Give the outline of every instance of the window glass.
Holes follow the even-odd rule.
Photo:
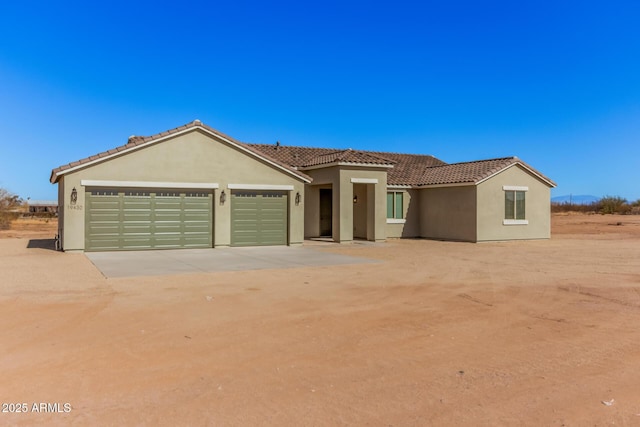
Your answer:
[[[505,191],[505,219],[515,219],[515,192],[513,191]]]
[[[399,192],[395,193],[395,218],[398,219],[402,219],[403,217],[403,194],[402,192]]]
[[[520,219],[524,220],[525,218],[525,197],[526,193],[523,191],[516,191],[516,202],[515,207],[516,215],[515,219]]]
[[[394,193],[391,192],[387,193],[387,218],[393,218],[394,214],[394,210],[393,205],[394,199],[393,194]]]

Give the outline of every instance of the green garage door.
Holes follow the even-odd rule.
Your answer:
[[[112,189],[98,188],[86,190],[85,236],[85,251],[94,251],[194,248],[205,248],[212,247],[212,191],[193,190],[125,189]]]
[[[287,193],[276,191],[233,191],[231,197],[231,246],[252,246],[287,245]]]

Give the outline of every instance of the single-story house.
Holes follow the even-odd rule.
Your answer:
[[[148,137],[132,136],[125,145],[52,169],[50,182],[58,185],[60,244],[65,251],[95,251],[301,244],[305,238],[326,237],[341,243],[360,239],[383,241],[388,238],[415,237],[474,242],[521,239],[545,239],[550,237],[550,189],[555,183],[516,157],[448,164],[432,156],[353,150],[242,143],[197,121]]]
[[[57,215],[58,209],[58,201],[34,200],[30,200],[27,202],[28,206],[28,210],[30,214],[42,214]]]

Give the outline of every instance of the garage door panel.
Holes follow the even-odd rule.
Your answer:
[[[265,191],[261,192],[239,191],[232,193],[231,245],[237,246],[282,245],[286,245],[288,226],[287,211],[288,207],[286,193]]]
[[[196,213],[185,213],[184,216],[184,221],[182,222],[188,223],[192,222],[195,223],[199,223],[208,224],[210,215],[209,216],[209,212],[198,212]]]
[[[155,210],[158,211],[164,211],[162,210],[171,211],[181,211],[182,207],[180,200],[174,201],[160,200],[156,200],[155,206]]]
[[[207,233],[208,233],[209,229],[209,228],[208,224],[184,224],[184,233],[192,236],[196,236],[200,234]]]
[[[149,224],[124,224],[121,229],[123,235],[136,234],[145,235],[149,235],[152,231],[152,226]]]
[[[112,222],[116,223],[120,220],[120,216],[119,212],[93,211],[91,215],[93,222]]]
[[[120,240],[112,238],[95,238],[92,242],[92,248],[95,250],[100,250],[104,251],[117,250],[120,248]]]
[[[119,209],[119,207],[120,203],[118,199],[113,199],[115,200],[101,200],[93,201],[92,204],[92,208],[95,210],[107,210]]]
[[[195,248],[212,247],[212,193],[203,191],[190,193],[184,190],[123,190],[112,189],[97,191],[89,190],[86,195],[87,199],[85,234],[85,251],[158,249],[171,248]],[[196,198],[187,194],[197,194]]]
[[[179,222],[182,218],[182,216],[179,211],[175,212],[175,211],[168,212],[164,211],[155,211],[154,214],[154,222]]]

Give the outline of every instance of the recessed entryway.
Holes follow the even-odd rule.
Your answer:
[[[319,190],[320,204],[320,237],[332,237],[332,222],[333,218],[332,214],[333,204],[332,200],[333,196],[331,188],[322,188]]]

